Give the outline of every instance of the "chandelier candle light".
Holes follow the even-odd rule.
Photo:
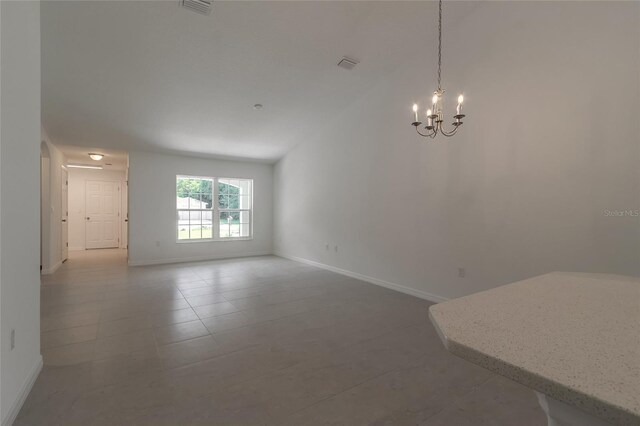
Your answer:
[[[418,134],[424,137],[434,138],[439,133],[448,137],[453,136],[457,131],[459,127],[463,124],[462,120],[465,116],[462,112],[462,104],[464,99],[462,93],[458,97],[458,102],[456,110],[456,115],[454,115],[453,129],[450,131],[446,131],[443,124],[444,116],[442,109],[442,104],[444,91],[441,87],[442,40],[442,0],[439,0],[439,22],[438,31],[439,35],[438,44],[438,88],[434,93],[432,100],[432,107],[426,111],[426,118],[427,120],[425,128],[428,133],[422,133],[418,128],[423,124],[419,119],[418,109],[418,104],[413,105],[414,120],[412,124],[415,128]]]

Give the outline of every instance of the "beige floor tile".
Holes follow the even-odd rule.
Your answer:
[[[158,350],[160,358],[165,369],[170,369],[180,367],[209,359],[222,354],[220,347],[210,335],[194,338],[176,343],[160,346]]]
[[[240,311],[237,307],[230,303],[225,301],[225,302],[216,303],[208,305],[205,305],[194,307],[194,309],[199,318],[201,319],[223,315]]]
[[[151,315],[152,322],[155,327],[159,327],[186,322],[197,320],[199,319],[195,312],[192,308],[186,308],[184,309],[172,310],[155,313]]]
[[[128,268],[124,250],[71,251],[70,258],[54,275],[43,277],[41,291],[43,369],[14,424],[22,425],[197,425],[214,424],[247,425],[473,425],[545,425],[545,419],[532,392],[455,357],[445,350],[427,317],[429,302],[327,271],[272,256]]]
[[[71,344],[84,342],[94,340],[96,339],[98,325],[94,325],[90,325],[74,327],[63,329],[50,331],[41,333],[41,347],[44,349],[56,347]]]
[[[173,324],[165,327],[156,328],[154,331],[155,337],[158,345],[164,345],[209,335],[210,333],[200,320],[196,320],[177,324]]]
[[[128,354],[141,351],[155,351],[155,340],[152,332],[148,330],[143,330],[130,333],[122,334],[95,340],[94,360],[105,359],[119,355]]]
[[[91,361],[93,357],[95,346],[95,340],[91,341],[78,343],[52,348],[48,348],[42,349],[43,362],[45,365],[58,366],[66,366]]]
[[[251,324],[250,320],[241,312],[234,312],[226,314],[201,319],[203,323],[211,333],[221,332],[245,326]]]
[[[195,308],[195,307],[214,304],[217,303],[226,302],[225,298],[219,293],[214,293],[210,294],[206,294],[197,296],[190,296],[185,298],[191,306]]]
[[[92,312],[66,313],[45,317],[41,317],[41,331],[45,332],[53,330],[63,329],[73,327],[83,326],[97,324],[99,317],[99,312],[93,310]]]
[[[153,328],[153,319],[149,316],[139,316],[135,317],[131,317],[112,321],[101,321],[98,325],[98,331],[97,336],[99,339],[126,334],[137,332],[148,329]]]

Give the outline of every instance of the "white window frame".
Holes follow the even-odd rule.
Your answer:
[[[254,184],[253,179],[233,177],[234,178],[189,175],[185,174],[176,174],[174,199],[177,200],[177,182],[180,178],[203,179],[212,180],[213,190],[212,209],[179,209],[176,203],[176,221],[175,226],[177,243],[221,242],[224,241],[240,241],[253,240],[253,202]],[[198,211],[203,212],[208,211],[212,212],[212,238],[186,239],[179,239],[179,211]],[[250,194],[250,209],[219,209],[219,180],[238,180],[249,181],[251,189]],[[220,237],[220,212],[247,212],[249,215],[249,236],[243,237]]]

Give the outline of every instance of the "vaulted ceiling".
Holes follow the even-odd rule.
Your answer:
[[[215,1],[211,15],[203,16],[180,7],[176,1],[141,1],[43,2],[41,10],[42,32],[42,81],[43,123],[53,143],[123,150],[154,150],[275,161],[317,128],[326,123],[370,87],[435,44],[437,2],[267,2]],[[335,66],[344,55],[361,61],[353,71],[347,71]],[[261,110],[252,108],[257,103],[265,105]]]

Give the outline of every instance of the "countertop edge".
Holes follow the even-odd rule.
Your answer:
[[[485,354],[472,348],[449,339],[438,323],[436,310],[439,304],[429,306],[428,316],[446,349],[456,356],[509,379],[570,405],[578,409],[603,420],[623,426],[637,426],[640,422],[640,417],[634,413],[616,405],[612,405],[593,396],[573,389],[561,383],[546,378],[500,359]]]

